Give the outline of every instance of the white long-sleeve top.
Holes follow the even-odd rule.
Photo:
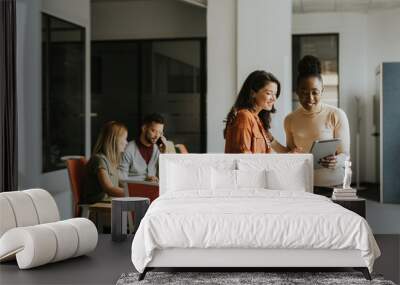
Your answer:
[[[347,117],[343,110],[333,106],[322,103],[317,106],[316,111],[308,111],[301,107],[291,113],[285,118],[284,125],[286,136],[286,140],[287,146],[291,149],[300,146],[305,153],[309,152],[314,141],[317,140],[340,138],[341,141],[337,149],[337,164],[335,169],[322,168],[314,170],[314,185],[323,187],[339,185],[342,183],[344,172],[344,162],[346,157],[350,155],[350,131]]]

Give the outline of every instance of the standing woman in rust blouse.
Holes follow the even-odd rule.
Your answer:
[[[274,104],[280,93],[280,83],[276,77],[272,74],[264,71],[253,71],[246,79],[241,89],[234,105],[227,116],[226,125],[224,132],[225,141],[225,153],[269,153],[273,147],[273,143],[274,139],[269,131],[270,127],[271,117],[270,113],[275,113]]]

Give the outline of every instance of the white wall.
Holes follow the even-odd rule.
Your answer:
[[[228,0],[209,0],[207,11],[207,151],[210,153],[220,153],[224,151],[224,145],[223,130],[224,126],[223,122],[227,113],[234,103],[237,91],[237,82],[236,78],[237,74],[236,55],[236,1]]]
[[[48,190],[56,200],[62,218],[72,217],[72,200],[68,178],[67,171],[63,170],[42,174],[42,118],[41,107],[42,97],[41,84],[42,80],[41,71],[41,11],[82,26],[86,27],[86,114],[90,112],[90,70],[90,0],[45,0],[39,1],[17,0],[17,92],[18,112],[19,158],[19,185],[20,189],[39,187]],[[90,140],[90,135],[87,131],[86,140]],[[87,128],[89,121],[87,115]],[[88,148],[85,153],[88,154]]]
[[[292,111],[291,80],[292,28],[292,11],[291,0],[252,0],[250,5],[248,0],[238,0],[237,18],[237,89],[239,90],[245,79],[252,71],[261,69],[272,73],[281,81],[281,94],[276,104],[277,112],[273,115],[271,132],[276,139],[284,144],[286,140],[283,126],[283,122],[286,115]]]
[[[17,49],[16,66],[17,80],[16,84],[18,116],[18,183],[20,188],[36,187],[40,187],[41,151],[41,130],[40,126],[41,118],[41,68],[41,16],[40,18],[41,4],[39,1],[22,0],[16,0],[16,14],[17,18],[16,29],[16,39]]]
[[[124,1],[102,2],[94,2],[92,5],[92,40],[125,39],[149,39],[193,37],[206,37],[206,9],[195,6],[176,0],[148,0],[146,1]]]
[[[375,76],[374,72],[376,67],[383,62],[400,61],[400,9],[396,9],[392,10],[371,12],[368,16],[368,23],[367,27],[368,31],[368,40],[367,45],[368,61],[367,81],[369,90],[375,90]]]
[[[207,55],[208,59],[207,68],[207,152],[224,152],[225,142],[223,138],[224,120],[236,98],[238,91],[249,73],[257,69],[263,69],[274,73],[283,84],[283,93],[277,103],[278,113],[273,117],[274,122],[272,132],[279,140],[284,142],[283,119],[286,114],[291,111],[291,98],[290,94],[291,78],[291,1],[259,0],[250,1],[242,0],[209,0],[207,11]],[[264,30],[269,31],[265,36]]]

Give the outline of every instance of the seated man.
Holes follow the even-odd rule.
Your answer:
[[[159,154],[165,152],[166,139],[163,135],[164,124],[164,120],[162,116],[155,113],[145,117],[139,138],[130,142],[127,146],[122,156],[120,165],[119,166],[120,176],[124,178],[128,177],[140,181],[147,181],[158,182],[158,164]]]

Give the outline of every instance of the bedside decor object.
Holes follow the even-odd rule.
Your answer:
[[[335,200],[350,200],[357,199],[357,190],[352,188],[351,185],[352,170],[351,169],[351,162],[348,157],[344,163],[345,165],[345,171],[343,180],[343,184],[342,188],[334,188],[333,194],[332,195],[332,199]]]
[[[356,189],[352,189],[334,188],[334,190],[332,196],[332,200],[351,200],[358,199],[357,192],[357,190]]]
[[[350,157],[348,157],[345,162],[345,172],[343,182],[343,189],[351,189],[351,181],[352,173],[351,166],[351,162],[349,158]]]

